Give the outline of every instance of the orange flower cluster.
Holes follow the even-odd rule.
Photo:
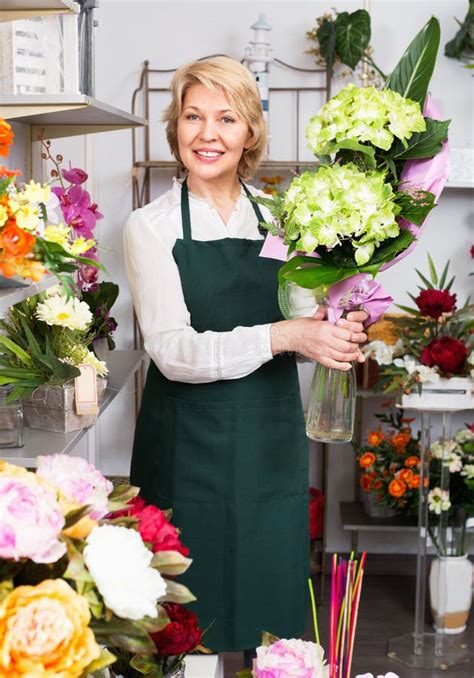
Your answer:
[[[13,142],[14,134],[12,129],[10,125],[4,120],[0,118],[0,156],[8,157],[9,151],[9,147]]]
[[[395,429],[386,432],[379,428],[368,432],[368,444],[358,449],[358,462],[361,470],[360,484],[363,491],[374,493],[376,500],[394,508],[406,508],[410,503],[414,506],[417,490],[420,484],[419,467],[420,463],[418,439],[414,437],[408,424],[412,421],[399,418],[390,420]]]
[[[8,200],[4,197],[0,197],[0,226],[2,221],[4,222],[3,226],[0,231],[0,274],[8,278],[18,275],[24,278],[29,278],[34,281],[38,281],[42,278],[46,271],[45,267],[39,262],[37,262],[32,254],[36,241],[35,236],[21,228],[17,226],[14,216],[9,205]]]

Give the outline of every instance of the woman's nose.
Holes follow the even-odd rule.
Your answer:
[[[210,141],[215,140],[217,136],[217,132],[216,127],[214,121],[210,120],[204,120],[201,126],[200,132],[200,136],[203,141]]]

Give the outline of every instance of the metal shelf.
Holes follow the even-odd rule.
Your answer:
[[[49,139],[139,127],[147,124],[144,119],[114,107],[83,94],[38,95],[16,95],[0,97],[0,117],[32,125],[32,141],[37,140],[39,130],[44,130],[43,136]]]
[[[25,444],[23,448],[6,448],[0,449],[0,458],[10,463],[32,468],[36,467],[36,456],[41,455],[49,455],[59,453],[70,453],[88,429],[83,429],[65,434],[25,427]],[[99,415],[108,407],[124,386],[128,380],[140,366],[146,355],[144,351],[134,350],[116,350],[111,352],[107,360],[109,370],[108,383],[104,398],[101,404]]]
[[[318,163],[310,160],[308,161],[301,160],[297,161],[279,160],[267,160],[260,163],[258,167],[259,171],[266,169],[295,169],[303,167],[315,167]],[[147,161],[137,161],[134,166],[135,168],[154,169],[176,169],[182,166],[181,164],[176,161],[170,160],[166,161],[162,160],[151,160]]]
[[[2,7],[0,10],[0,22],[3,22],[53,14],[58,14],[75,13],[79,12],[79,5],[71,0],[2,0]]]
[[[397,516],[390,518],[375,518],[370,516],[365,513],[361,502],[340,502],[340,510],[342,525],[343,529],[355,532],[366,531],[417,532],[418,529],[416,519],[411,520]]]
[[[9,306],[16,304],[49,288],[58,283],[58,279],[52,275],[44,277],[41,281],[30,284],[23,284],[7,278],[0,277],[0,318],[2,317]]]

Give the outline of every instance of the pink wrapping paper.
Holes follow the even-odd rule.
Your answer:
[[[362,273],[352,276],[334,284],[329,288],[328,295],[328,303],[327,316],[329,321],[334,323],[341,317],[344,310],[349,310],[360,307],[367,312],[369,316],[365,323],[366,327],[380,319],[383,314],[393,301],[392,297],[388,295],[381,285],[373,280],[370,275]]]

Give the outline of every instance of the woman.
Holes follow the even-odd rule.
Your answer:
[[[203,628],[210,626],[203,642],[215,651],[251,650],[259,645],[262,629],[283,637],[295,637],[305,632],[308,547],[308,486],[307,445],[294,352],[343,371],[361,357],[358,344],[366,340],[362,324],[366,313],[357,312],[333,325],[323,320],[323,312],[313,317],[282,321],[277,302],[277,261],[259,257],[264,232],[258,229],[264,217],[249,197],[257,192],[241,180],[254,172],[267,144],[257,87],[247,69],[231,58],[217,57],[184,65],[176,73],[171,86],[172,100],[164,115],[171,151],[187,170],[187,179],[129,217],[123,240],[129,281],[150,364],[134,441],[131,477],[145,499],[172,511],[194,561],[186,576],[186,583],[197,597],[195,608]]]

